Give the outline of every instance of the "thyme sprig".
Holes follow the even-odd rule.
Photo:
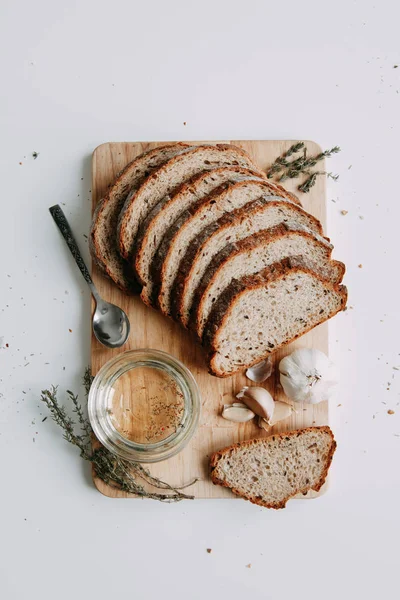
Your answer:
[[[328,150],[323,151],[312,157],[307,157],[307,150],[304,142],[298,142],[289,147],[289,149],[275,160],[266,172],[267,178],[271,178],[278,173],[280,174],[277,178],[278,182],[283,182],[288,179],[294,179],[303,174],[310,175],[303,183],[298,186],[298,190],[306,194],[315,184],[318,176],[324,174],[336,181],[339,176],[324,172],[313,172],[310,170],[322,160],[328,158],[337,153],[341,150],[338,145]],[[303,148],[303,153],[289,161],[288,157],[299,153]]]
[[[55,423],[64,430],[63,438],[80,450],[80,456],[84,459],[91,462],[96,476],[112,488],[142,497],[150,498],[164,502],[175,502],[185,499],[194,499],[193,495],[186,494],[182,490],[194,484],[197,479],[181,487],[175,487],[155,477],[139,463],[132,463],[118,457],[102,446],[94,448],[92,444],[92,432],[90,424],[85,415],[77,395],[67,389],[67,396],[72,403],[76,420],[68,416],[65,407],[58,402],[58,386],[52,386],[47,390],[42,391],[41,399],[46,405]],[[82,380],[87,398],[93,378],[88,367]],[[147,489],[144,484],[153,487],[156,491]]]
[[[297,178],[301,174],[306,172],[313,167],[319,162],[325,158],[331,157],[333,153],[334,154],[340,152],[340,147],[336,146],[331,149],[324,151],[313,157],[301,157],[291,162],[289,166],[283,174],[279,179],[280,183],[288,179]]]
[[[287,158],[300,151],[305,146],[304,142],[299,142],[292,145],[287,151],[277,158],[267,172],[267,178],[272,178],[273,175],[283,170],[291,164],[287,159]]]
[[[310,174],[310,175],[302,184],[298,186],[298,190],[304,193],[308,193],[315,184],[318,176],[321,175],[325,175],[329,178],[333,179],[335,181],[339,180],[339,175],[331,172],[324,172],[318,171]]]

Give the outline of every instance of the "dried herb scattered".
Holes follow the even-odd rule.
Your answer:
[[[269,179],[279,173],[278,181],[283,182],[288,179],[294,179],[303,174],[310,175],[302,184],[298,186],[299,191],[306,193],[315,185],[318,175],[324,174],[336,181],[339,176],[332,173],[320,172],[311,172],[310,170],[322,160],[331,156],[336,153],[340,152],[340,147],[336,146],[328,150],[321,152],[314,156],[308,157],[304,141],[294,144],[283,154],[274,161],[266,173]],[[300,156],[296,157],[289,161],[288,158],[294,154],[298,154],[302,149],[303,151]]]
[[[34,151],[33,153],[32,151],[32,156],[35,161],[38,157],[39,155],[39,153],[38,152]]]
[[[301,157],[291,162],[289,166],[283,174],[279,179],[280,182],[290,179],[296,178],[303,173],[306,173],[309,169],[313,167],[319,162],[325,158],[329,158],[334,154],[340,152],[340,147],[336,146],[331,149],[324,151],[313,157]]]
[[[102,446],[96,448],[92,448],[92,429],[76,394],[69,390],[65,393],[73,406],[74,418],[69,417],[64,406],[58,402],[58,386],[51,386],[50,389],[42,391],[41,399],[46,405],[50,412],[52,418],[61,428],[64,432],[64,439],[79,449],[81,458],[92,463],[95,475],[111,487],[140,497],[144,497],[166,502],[175,502],[185,499],[193,499],[194,496],[184,493],[182,490],[194,484],[197,479],[182,487],[175,487],[153,476],[140,463],[132,463],[118,457]],[[89,367],[85,372],[83,379],[86,397],[88,396],[93,379]],[[156,491],[146,489],[146,485],[155,489]]]
[[[325,175],[329,178],[334,179],[332,180],[337,181],[339,179],[339,175],[335,174],[331,172],[319,171],[312,173],[309,178],[306,179],[302,184],[298,186],[298,190],[304,193],[308,193],[310,190],[315,184],[318,176],[321,175]]]
[[[274,174],[286,169],[285,168],[291,164],[287,159],[287,158],[299,152],[305,146],[304,142],[299,142],[292,145],[288,150],[275,160],[271,167],[267,170],[267,177],[271,179]]]

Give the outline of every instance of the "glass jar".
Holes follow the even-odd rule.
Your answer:
[[[95,377],[90,390],[88,401],[89,417],[93,431],[100,442],[110,451],[127,460],[148,463],[162,461],[175,455],[183,449],[192,437],[198,425],[200,413],[200,393],[193,375],[180,361],[163,351],[147,349],[126,351],[112,359],[103,366]]]

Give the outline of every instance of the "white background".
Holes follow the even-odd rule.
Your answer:
[[[0,296],[0,597],[5,600],[86,598],[259,599],[399,598],[400,376],[399,315],[398,270],[400,201],[398,184],[400,117],[400,12],[397,0],[275,1],[114,1],[2,0],[0,24],[1,97]],[[346,261],[351,309],[331,322],[331,356],[341,367],[341,387],[331,407],[331,423],[338,441],[329,494],[315,501],[291,501],[284,511],[268,511],[241,501],[197,501],[165,506],[151,501],[114,501],[101,496],[92,486],[88,467],[65,441],[39,402],[40,390],[52,383],[81,392],[80,378],[89,360],[89,294],[46,209],[62,202],[86,256],[90,206],[90,160],[93,149],[103,141],[239,139],[313,139],[326,148],[339,144],[343,152],[330,160],[330,168],[341,175],[337,183],[329,181],[329,233],[336,246],[335,256]]]

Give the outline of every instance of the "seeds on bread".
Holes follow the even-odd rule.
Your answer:
[[[195,175],[205,171],[224,166],[239,166],[251,169],[258,170],[256,166],[248,155],[241,149],[232,145],[219,144],[215,146],[207,145],[193,147],[173,158],[158,169],[147,178],[140,188],[129,195],[119,216],[118,229],[119,251],[124,258],[132,261],[134,256],[136,236],[141,223],[160,200],[176,191],[180,185]]]
[[[318,265],[302,257],[291,257],[276,263],[254,275],[243,277],[239,280],[233,280],[216,301],[205,325],[203,336],[203,346],[209,350],[208,365],[211,373],[220,377],[231,376],[236,372],[259,362],[283,346],[291,342],[345,308],[347,297],[347,290],[344,286],[330,283],[320,274]]]
[[[239,167],[223,167],[202,173],[194,177],[188,182],[182,185],[178,192],[171,197],[167,196],[156,205],[143,222],[138,233],[135,245],[135,262],[134,269],[138,279],[143,286],[142,300],[148,305],[152,304],[152,292],[151,263],[160,243],[171,224],[186,210],[192,205],[206,197],[214,190],[223,184],[249,180],[261,181],[266,180],[262,173]]]
[[[171,291],[179,271],[181,261],[192,244],[196,243],[197,238],[206,226],[216,221],[224,215],[246,205],[263,196],[273,196],[278,199],[285,198],[284,193],[276,190],[275,186],[271,186],[268,181],[242,181],[232,184],[224,184],[217,188],[203,200],[199,201],[183,212],[166,233],[157,251],[152,264],[152,273],[155,286],[154,295],[158,293],[157,305],[165,315],[171,314]]]
[[[178,143],[158,147],[143,153],[125,167],[118,175],[115,181],[110,187],[104,197],[97,205],[93,216],[89,239],[89,245],[92,257],[98,268],[106,275],[111,278],[120,289],[128,294],[137,293],[140,289],[131,267],[121,257],[118,250],[116,234],[119,215],[129,194],[140,186],[148,175],[173,157],[189,148],[188,144]]]
[[[323,278],[334,284],[340,283],[343,277],[345,269],[343,263],[331,260],[332,246],[326,239],[294,222],[287,222],[251,235],[236,243],[227,244],[212,260],[196,290],[191,308],[189,328],[196,332],[197,337],[201,340],[205,324],[214,304],[220,295],[233,280],[258,273],[268,266],[285,258],[300,255],[317,264],[319,271]]]
[[[214,453],[210,459],[211,477],[214,484],[229,488],[237,495],[255,504],[269,508],[279,509],[284,508],[288,500],[299,494],[307,494],[310,490],[319,491],[324,483],[336,448],[336,444],[331,429],[325,425],[321,427],[313,427],[272,435],[266,438],[244,441]]]
[[[227,244],[235,243],[248,236],[261,230],[270,228],[278,224],[291,221],[304,226],[317,234],[322,234],[322,227],[320,222],[303,209],[287,199],[270,196],[263,196],[256,200],[223,216],[201,230],[191,242],[184,258],[180,259],[179,270],[175,278],[171,295],[171,313],[174,319],[178,320],[187,328],[189,324],[190,311],[196,290],[213,257],[223,250]]]

